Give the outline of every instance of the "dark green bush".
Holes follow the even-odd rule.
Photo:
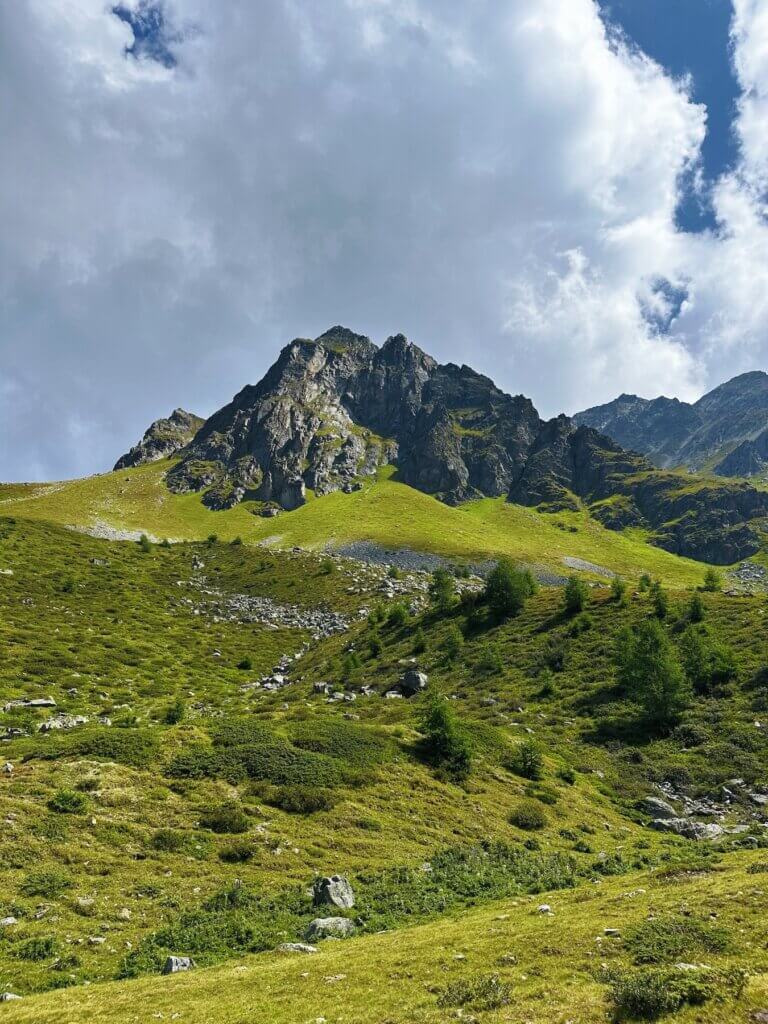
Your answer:
[[[537,590],[537,584],[530,571],[516,567],[509,559],[501,559],[488,577],[483,596],[485,602],[494,616],[499,620],[519,614],[526,602]]]
[[[72,885],[72,878],[66,873],[57,869],[42,869],[28,874],[20,884],[19,890],[23,895],[32,896],[40,896],[46,898],[54,898],[60,895]]]
[[[439,770],[454,781],[463,781],[469,776],[472,764],[472,753],[469,739],[459,722],[455,712],[444,697],[436,696],[429,701],[421,723],[421,730],[424,736],[422,748],[426,756]]]
[[[219,853],[219,858],[222,862],[232,864],[243,863],[247,863],[253,858],[255,851],[252,845],[244,841],[237,841],[223,848]]]
[[[170,725],[174,725],[178,724],[184,719],[186,711],[185,704],[181,699],[177,699],[174,703],[169,706],[165,713],[164,720],[165,724]]]
[[[246,832],[250,825],[250,820],[239,805],[235,803],[228,803],[205,809],[199,818],[201,827],[220,834],[233,834]]]
[[[544,828],[548,821],[546,813],[539,803],[532,799],[524,799],[516,806],[510,814],[509,819],[510,823],[519,828],[526,831],[535,831]]]
[[[470,978],[460,979],[449,984],[440,994],[437,1001],[439,1007],[467,1007],[476,1011],[490,1011],[511,1004],[513,992],[512,986],[495,975],[477,975]]]
[[[577,575],[572,575],[568,580],[564,588],[563,595],[563,608],[566,614],[571,615],[575,615],[584,611],[589,599],[589,590],[586,584]]]
[[[533,738],[527,738],[522,741],[512,750],[504,761],[504,767],[522,777],[534,781],[541,779],[543,772],[543,755],[539,745]]]
[[[268,803],[290,813],[305,814],[331,810],[339,800],[331,791],[314,787],[293,785],[292,786],[271,787],[266,799]]]
[[[68,814],[77,814],[82,813],[88,808],[88,799],[83,793],[73,790],[61,789],[56,792],[47,802],[48,809],[57,813]]]
[[[655,1020],[666,1014],[675,1012],[685,1006],[700,1006],[713,999],[722,1000],[740,997],[746,984],[746,972],[736,969],[718,971],[707,969],[688,971],[665,968],[644,968],[637,970],[616,972],[612,977],[610,994],[616,1020]]]

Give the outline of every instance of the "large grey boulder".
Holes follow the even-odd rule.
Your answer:
[[[428,682],[428,676],[424,673],[415,669],[411,669],[404,673],[398,685],[404,696],[409,697],[421,692],[426,689]]]
[[[706,823],[680,818],[654,819],[649,826],[658,831],[670,832],[692,840],[712,840],[720,837],[724,831],[720,825],[713,823]]]
[[[676,819],[679,817],[678,813],[672,805],[666,801],[657,797],[650,796],[641,800],[639,804],[640,809],[654,819]]]
[[[339,917],[315,918],[309,925],[305,933],[305,939],[309,944],[321,939],[334,938],[342,939],[350,937],[355,931],[354,923],[350,919]]]
[[[166,960],[162,970],[163,975],[188,971],[193,969],[195,965],[194,961],[188,957],[169,956]]]
[[[345,877],[339,875],[317,878],[313,884],[313,906],[330,906],[340,909],[351,909],[355,903],[354,893],[351,885]]]

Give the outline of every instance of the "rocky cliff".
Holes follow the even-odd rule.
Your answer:
[[[621,445],[645,454],[657,467],[666,468],[680,466],[696,471],[707,468],[722,476],[751,476],[765,473],[765,462],[749,446],[768,429],[768,373],[753,371],[738,376],[719,386],[692,404],[663,397],[649,400],[625,394],[605,405],[590,408],[573,416],[576,424],[590,426],[606,434]],[[732,460],[729,455],[746,443],[746,448]]]
[[[492,381],[464,365],[442,365],[398,333],[379,346],[345,328],[336,326],[318,338],[293,340],[258,384],[247,386],[204,424],[178,411],[169,419],[152,425],[142,442],[118,463],[119,468],[171,454],[180,456],[167,472],[167,484],[176,493],[201,492],[206,507],[223,510],[243,501],[255,501],[254,510],[292,510],[303,504],[309,495],[360,489],[383,465],[394,464],[399,481],[455,505],[475,497],[497,497],[549,511],[586,508],[608,528],[643,527],[657,545],[695,558],[724,563],[746,557],[759,549],[761,518],[768,515],[768,493],[745,483],[712,483],[679,473],[659,472],[649,460],[588,425],[560,416],[545,423],[527,397],[504,394]],[[662,420],[676,419],[676,444],[690,436],[692,408],[667,399],[652,404],[662,450]],[[625,421],[647,415],[642,401],[625,395],[620,401]],[[602,414],[600,423],[614,422]]]
[[[154,421],[146,431],[139,443],[133,447],[116,462],[114,469],[118,470],[137,466],[169,457],[179,451],[190,442],[205,421],[201,418],[177,407],[168,418],[162,418]]]
[[[226,406],[207,421],[167,479],[174,491],[205,490],[204,502],[214,508],[229,507],[246,497],[275,503],[289,510],[305,502],[307,488],[318,494],[355,488],[382,465],[395,461],[402,481],[454,504],[475,496],[507,494],[543,424],[529,399],[505,395],[488,379],[465,366],[441,365],[401,335],[391,336],[381,348],[344,328],[336,327],[314,340],[297,339],[284,348],[277,361],[258,385],[246,387]]]

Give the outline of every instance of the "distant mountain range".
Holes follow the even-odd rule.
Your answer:
[[[656,469],[681,464],[705,467],[712,459],[755,459],[766,446],[759,438],[768,428],[768,376],[750,373],[721,387],[692,406],[663,398],[650,402],[630,396],[578,416],[542,420],[529,398],[505,394],[490,380],[465,365],[441,364],[398,333],[379,346],[345,328],[336,326],[314,340],[296,339],[286,346],[260,383],[247,386],[205,422],[181,409],[150,427],[139,444],[117,462],[116,470],[174,455],[179,456],[167,473],[167,485],[176,493],[201,492],[204,505],[213,510],[229,508],[243,501],[255,502],[254,511],[296,509],[313,494],[360,489],[385,464],[395,465],[400,481],[452,505],[483,497],[497,497],[554,512],[585,507],[609,529],[636,527],[648,530],[650,541],[672,552],[724,564],[755,553],[761,546],[761,519],[768,514],[768,491],[744,481],[713,482]],[[738,448],[749,441],[756,452],[739,454]]]
[[[595,428],[623,446],[644,454],[657,466],[663,468],[682,466],[694,471],[709,470],[720,476],[768,476],[768,373],[753,371],[738,376],[719,386],[692,404],[664,397],[647,400],[634,395],[623,394],[612,402],[583,411],[573,417],[574,423]]]

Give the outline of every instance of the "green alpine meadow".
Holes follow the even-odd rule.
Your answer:
[[[314,341],[291,341],[263,381],[207,420],[179,411],[156,423],[110,473],[67,482],[0,486],[0,802],[0,983],[3,1018],[15,1022],[251,1021],[506,1021],[757,1020],[768,995],[763,928],[768,868],[768,595],[763,480],[658,468],[595,430],[564,418],[544,423],[528,400],[511,399],[468,368],[443,367],[399,335],[382,348],[337,327]]]

